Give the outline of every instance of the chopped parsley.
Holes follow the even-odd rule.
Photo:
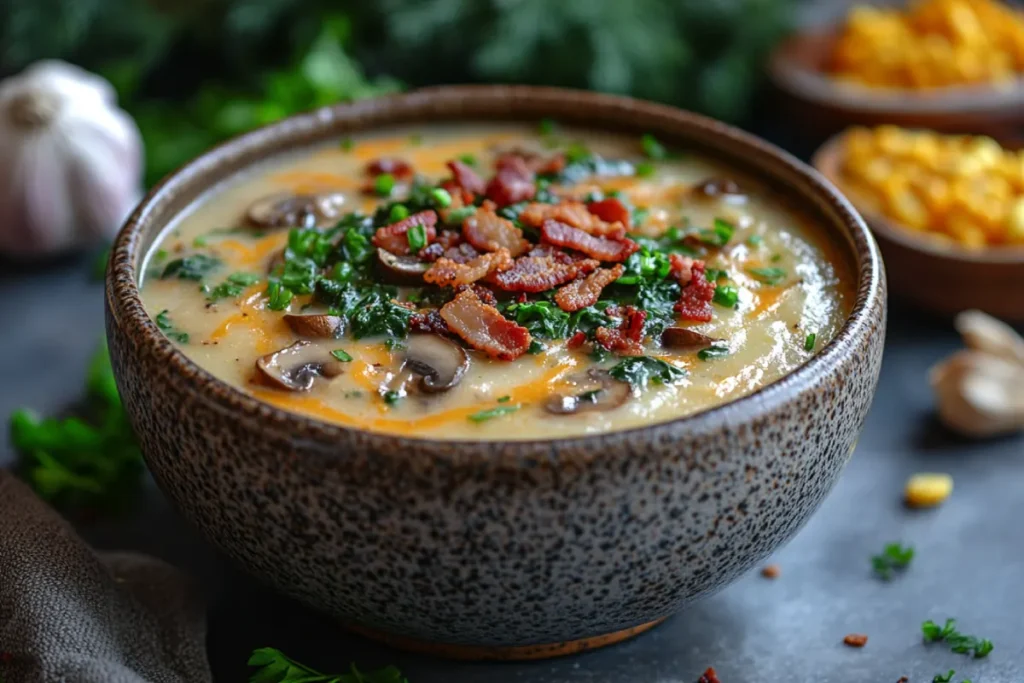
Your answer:
[[[389,197],[392,193],[396,184],[396,179],[391,173],[382,173],[375,178],[373,184],[374,192],[378,195],[384,197]]]
[[[197,248],[201,248],[207,246],[208,242],[205,236],[197,236],[193,241],[193,247]]]
[[[633,387],[639,389],[645,389],[650,383],[667,385],[676,383],[682,380],[686,374],[683,370],[660,359],[647,356],[632,356],[623,359],[609,370],[610,376],[628,383]]]
[[[344,362],[349,362],[353,360],[352,356],[348,353],[342,349],[336,349],[331,351],[332,356],[339,361]]]
[[[278,311],[285,310],[290,304],[294,295],[292,291],[277,281],[272,280],[268,284],[267,294],[268,300],[268,309]]]
[[[518,404],[511,404],[509,405],[502,405],[489,409],[473,413],[467,416],[468,420],[478,423],[486,421],[518,411],[522,406]]]
[[[955,674],[955,670],[949,669],[946,674],[937,674],[932,678],[932,683],[950,683],[952,679]],[[964,683],[970,683],[968,681]]]
[[[408,244],[411,251],[417,252],[426,246],[426,232],[423,225],[415,225],[410,227],[406,233]]]
[[[813,351],[815,347],[816,341],[816,333],[809,333],[805,339],[804,344],[804,350],[808,352]]]
[[[705,361],[725,357],[731,353],[727,345],[721,344],[716,344],[700,350],[697,355],[700,360]]]
[[[641,148],[645,156],[649,159],[660,161],[668,158],[668,153],[664,145],[657,140],[657,138],[650,134],[644,134],[641,138]]]
[[[946,642],[954,653],[963,654],[973,653],[974,658],[982,658],[988,655],[994,647],[991,641],[987,639],[981,639],[958,632],[955,626],[956,619],[949,618],[941,627],[932,620],[923,621],[921,627],[925,642],[936,642],[941,641]]]
[[[758,281],[770,285],[775,285],[782,281],[788,275],[785,269],[774,267],[760,267],[758,268],[748,268],[747,272]]]
[[[208,292],[207,297],[208,301],[216,301],[220,299],[237,297],[242,294],[245,288],[255,284],[259,282],[261,278],[253,274],[241,272],[236,272],[228,276],[226,280],[215,287]]]
[[[476,166],[478,162],[477,158],[471,154],[463,154],[458,156],[458,160],[467,165],[472,166]]]
[[[258,668],[249,679],[251,683],[409,683],[395,666],[369,671],[359,670],[355,664],[350,665],[350,672],[326,674],[299,663],[288,657],[282,651],[272,648],[262,648],[252,651],[247,665]]]
[[[715,247],[725,247],[734,235],[735,229],[733,225],[724,219],[716,218],[713,223],[713,227],[709,229],[702,229],[697,232],[698,237],[702,243]]]
[[[155,316],[155,322],[158,328],[170,339],[182,344],[187,344],[190,338],[188,333],[182,332],[176,329],[169,315],[169,311],[165,309]]]
[[[728,271],[721,269],[710,267],[705,269],[705,277],[708,282],[716,282],[719,280],[728,278]]]
[[[729,285],[717,285],[713,298],[714,303],[727,308],[734,308],[738,306],[739,296],[739,291],[735,286]]]
[[[161,275],[161,279],[174,278],[199,281],[222,265],[221,259],[204,254],[195,254],[190,256],[173,260],[166,265]]]
[[[872,568],[877,575],[884,580],[890,580],[894,570],[901,571],[908,567],[914,556],[915,552],[912,547],[905,547],[899,543],[890,543],[884,546],[882,553],[875,555],[871,558]]]
[[[649,177],[655,174],[656,168],[654,164],[650,162],[640,162],[635,165],[635,176],[643,178]]]

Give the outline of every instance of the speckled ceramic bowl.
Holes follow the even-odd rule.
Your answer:
[[[734,579],[779,546],[801,526],[834,484],[853,449],[876,387],[885,331],[885,278],[877,248],[863,222],[837,191],[811,169],[773,147],[728,126],[668,107],[629,99],[556,89],[493,86],[440,88],[314,111],[247,134],[201,156],[152,190],[117,238],[106,286],[107,332],[119,387],[151,469],[163,490],[214,544],[256,575],[302,601],[333,614],[351,629],[450,656],[526,658],[568,653],[620,640],[645,628]],[[838,336],[796,372],[750,396],[687,418],[604,435],[539,441],[486,442],[421,440],[355,430],[288,413],[255,400],[204,372],[167,341],[143,309],[137,286],[141,261],[162,228],[212,185],[272,155],[360,131],[399,123],[483,119],[534,120],[548,116],[569,123],[647,133],[708,154],[764,180],[811,214],[844,245],[859,280],[853,313]]]

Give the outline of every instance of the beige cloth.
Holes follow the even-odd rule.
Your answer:
[[[205,614],[194,585],[178,570],[153,558],[127,553],[98,553],[92,550],[56,512],[7,471],[0,469],[0,680],[4,683],[205,683],[212,680],[205,652]]]

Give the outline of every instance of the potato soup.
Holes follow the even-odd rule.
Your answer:
[[[813,221],[795,212],[774,193],[731,171],[647,136],[639,138],[567,129],[545,121],[539,126],[454,124],[362,136],[265,164],[214,190],[163,234],[148,256],[141,291],[147,309],[163,332],[192,360],[218,378],[273,406],[349,427],[431,439],[537,439],[600,433],[671,420],[736,399],[792,372],[831,340],[848,318],[855,285],[842,253]]]

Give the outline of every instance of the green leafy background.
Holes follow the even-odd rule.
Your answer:
[[[147,154],[147,183],[155,180],[218,141],[289,114],[332,102],[363,98],[418,85],[461,82],[518,82],[583,87],[662,100],[737,122],[748,118],[766,52],[786,31],[797,0],[395,0],[66,0],[0,0],[0,74],[12,74],[35,60],[58,56],[110,78],[143,132]]]

